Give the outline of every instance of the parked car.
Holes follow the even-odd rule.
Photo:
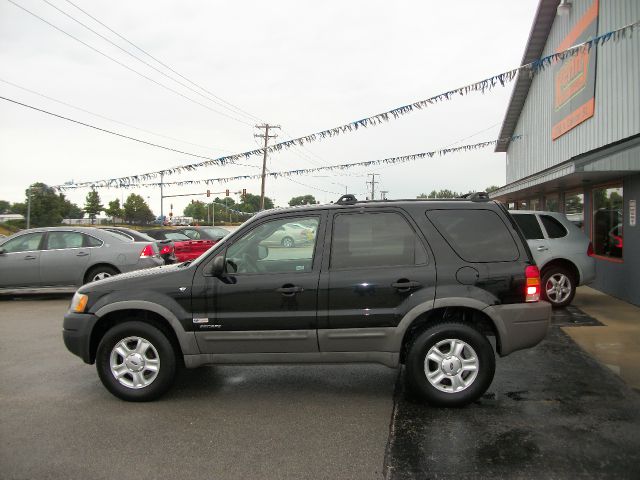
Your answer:
[[[536,345],[546,336],[552,307],[546,302],[540,302],[540,274],[521,232],[504,207],[479,194],[469,199],[357,202],[354,196],[344,196],[336,204],[261,211],[195,261],[124,275],[82,287],[76,293],[65,316],[63,336],[68,349],[88,363],[95,363],[102,383],[114,396],[131,401],[147,401],[157,398],[171,386],[179,363],[191,368],[207,364],[308,363],[377,362],[393,368],[405,364],[405,379],[412,390],[433,405],[460,406],[477,400],[492,383],[496,360],[489,336],[497,337],[494,345],[501,356]],[[269,248],[264,241],[281,230],[303,222],[317,232],[308,248]]]
[[[213,246],[215,242],[208,240],[193,240],[182,233],[173,229],[158,229],[156,230],[147,230],[145,233],[157,240],[169,240],[173,242],[174,248],[174,252],[178,262],[184,262],[197,258]]]
[[[172,264],[177,262],[178,260],[175,254],[175,246],[173,241],[167,239],[163,240],[157,240],[143,232],[123,227],[102,227],[102,229],[125,237],[135,242],[156,242],[158,247],[159,253],[165,264]]]
[[[263,244],[266,246],[270,246],[275,247],[280,246],[288,248],[311,245],[315,239],[315,229],[307,227],[298,223],[292,223],[284,225],[272,233],[269,238],[264,239]]]
[[[535,260],[541,272],[542,280],[542,297],[556,307],[563,307],[570,304],[574,297],[577,286],[590,283],[595,279],[595,263],[592,245],[589,239],[579,227],[562,213],[546,211],[511,210],[510,212],[521,229],[532,251]]]
[[[8,289],[77,286],[125,272],[163,265],[163,261],[160,257],[155,242],[135,242],[101,229],[89,227],[49,227],[24,230],[0,241],[0,291]]]
[[[230,231],[222,227],[208,226],[195,226],[193,227],[184,227],[175,229],[179,232],[194,240],[201,240],[205,239],[217,242],[226,236],[230,234]]]

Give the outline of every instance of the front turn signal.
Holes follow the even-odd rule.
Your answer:
[[[76,293],[72,299],[70,307],[70,311],[77,313],[84,313],[88,300],[88,295]]]

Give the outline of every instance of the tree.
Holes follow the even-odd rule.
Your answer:
[[[202,201],[192,201],[183,211],[184,216],[193,217],[196,221],[200,221],[204,220],[207,216],[207,208]]]
[[[462,195],[462,194],[448,189],[444,189],[439,191],[434,190],[430,193],[428,195],[423,193],[416,198],[440,199],[456,198]]]
[[[294,197],[289,201],[289,205],[291,206],[308,205],[316,204],[316,200],[314,196],[309,194],[302,196]]]
[[[130,223],[147,223],[151,221],[155,218],[151,210],[145,201],[142,196],[132,193],[127,198],[123,206],[125,220]]]
[[[95,218],[100,212],[104,210],[104,206],[100,202],[100,198],[98,192],[95,190],[91,190],[87,195],[85,201],[85,206],[84,211],[88,214],[92,224],[96,223],[95,222]]]
[[[106,215],[112,218],[114,226],[116,222],[116,218],[122,219],[124,216],[124,212],[120,204],[119,198],[114,200],[108,203],[108,208],[104,210]]]
[[[26,191],[26,199],[24,205],[14,204],[11,209],[25,210],[19,212],[27,217],[27,207],[30,196],[31,201],[30,218],[30,226],[35,227],[52,226],[60,224],[65,215],[69,209],[70,204],[63,194],[57,194],[54,189],[41,182],[38,182],[31,185]]]
[[[499,189],[500,187],[495,185],[491,185],[491,186],[486,187],[484,191],[487,193],[490,193],[495,191]]]
[[[1,200],[0,201],[0,214],[8,213],[10,211],[11,207],[11,203],[7,201]]]
[[[59,197],[61,204],[63,218],[82,219],[84,215],[84,211],[74,203],[69,200],[65,198],[63,194],[59,194]]]
[[[254,213],[260,211],[260,196],[247,193],[243,198],[239,205],[238,210],[249,213]],[[264,205],[265,209],[269,209],[274,208],[273,200],[265,196],[264,201]]]

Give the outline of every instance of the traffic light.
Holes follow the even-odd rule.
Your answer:
[[[229,189],[226,189],[225,194],[226,197],[229,197],[230,192]]]
[[[242,197],[244,198],[246,195],[246,190],[244,187],[242,190]]]
[[[211,194],[209,188],[207,191],[207,197],[210,197]]]

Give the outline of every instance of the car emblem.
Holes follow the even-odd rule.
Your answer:
[[[186,291],[187,287],[179,287],[179,291],[182,292]]]

